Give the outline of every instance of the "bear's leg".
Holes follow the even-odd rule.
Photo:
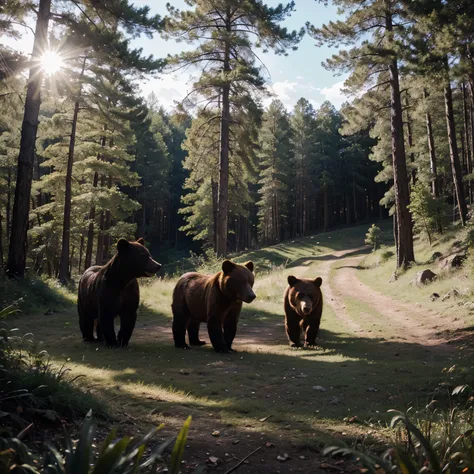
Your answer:
[[[137,315],[137,309],[129,308],[122,308],[119,315],[120,317],[120,329],[117,335],[118,344],[120,347],[124,347],[128,345],[134,329],[136,323]]]
[[[307,326],[307,327],[305,331],[305,347],[315,346],[316,344],[316,339],[319,331],[320,323],[320,318],[316,318],[318,319],[311,320]]]
[[[229,348],[225,342],[222,327],[222,316],[216,313],[214,314],[208,315],[208,324],[207,324],[209,336],[212,344],[215,351],[219,353],[229,353]]]
[[[299,322],[296,318],[287,318],[285,323],[285,327],[288,339],[289,339],[290,347],[302,347],[300,340],[300,331],[301,333]]]
[[[82,303],[79,297],[77,307],[79,315],[79,324],[83,339],[86,342],[95,342],[93,331],[94,333],[94,318],[97,315],[85,311]]]
[[[100,306],[100,311],[98,321],[105,343],[109,347],[117,347],[118,345],[114,327],[114,319],[118,312],[116,306],[109,303],[101,302],[99,308]]]
[[[178,348],[188,349],[189,347],[185,341],[186,329],[190,320],[191,316],[188,309],[183,301],[179,301],[173,300],[172,307],[173,318],[172,325],[173,336],[175,347]]]
[[[241,307],[237,308],[239,309],[234,309],[230,311],[225,317],[223,326],[224,332],[224,340],[226,345],[230,351],[234,351],[232,348],[232,344],[236,334],[238,321],[241,309]]]
[[[138,307],[139,307],[139,289],[137,280],[132,280],[125,288],[121,296],[122,303],[118,309],[118,313],[120,317],[120,329],[117,335],[118,343],[120,347],[124,347],[128,345],[136,323]]]
[[[190,317],[187,329],[188,333],[189,341],[190,345],[201,346],[206,344],[206,342],[199,339],[199,334],[200,322],[196,321],[191,318]]]
[[[97,341],[101,342],[105,341],[104,340],[100,325],[98,318],[96,321],[96,337]]]

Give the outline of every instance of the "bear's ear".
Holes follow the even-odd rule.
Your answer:
[[[130,244],[126,239],[122,238],[121,237],[117,243],[117,249],[119,253],[123,252],[127,250]]]
[[[223,274],[228,274],[235,268],[235,264],[229,260],[225,260],[222,264],[222,271],[225,273]]]
[[[142,244],[140,245],[144,245],[145,243],[144,239],[142,238],[144,237],[140,237],[137,241],[137,243]]]
[[[249,261],[245,263],[244,266],[252,272],[254,271],[254,263],[251,261]]]
[[[322,283],[322,279],[321,277],[317,277],[314,281],[315,286],[319,288],[320,286],[321,288]]]
[[[289,276],[288,277],[288,284],[291,286],[289,287],[294,287],[298,282],[299,281],[295,276],[291,275]]]

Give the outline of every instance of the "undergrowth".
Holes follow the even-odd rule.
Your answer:
[[[56,422],[63,418],[76,419],[84,416],[91,408],[100,416],[104,416],[106,412],[105,407],[101,401],[75,384],[77,377],[70,378],[66,360],[60,367],[53,363],[48,353],[37,345],[32,334],[20,335],[18,328],[9,328],[4,319],[18,311],[13,304],[0,311],[0,338],[0,399],[2,423],[8,421],[10,425],[23,429],[33,420],[39,420],[43,422]]]

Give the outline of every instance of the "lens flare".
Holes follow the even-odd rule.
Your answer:
[[[41,67],[44,72],[49,75],[53,75],[59,71],[64,65],[64,62],[60,55],[56,51],[49,50],[44,53],[40,59]]]

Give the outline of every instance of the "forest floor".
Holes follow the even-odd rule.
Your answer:
[[[117,350],[81,343],[76,313],[71,307],[47,314],[23,314],[9,320],[24,332],[32,332],[58,364],[67,359],[73,376],[86,375],[77,381],[107,402],[114,423],[120,422],[120,434],[143,432],[153,425],[165,423],[164,435],[176,435],[188,414],[193,417],[182,472],[191,472],[196,465],[206,466],[206,472],[225,473],[242,458],[262,445],[235,473],[312,473],[322,469],[348,473],[354,466],[322,458],[321,447],[341,443],[375,451],[383,449],[390,437],[388,409],[424,408],[434,396],[465,380],[464,369],[469,367],[472,350],[474,317],[469,299],[473,293],[469,267],[444,276],[429,286],[418,288],[410,284],[414,274],[427,266],[416,266],[392,283],[388,283],[395,264],[386,249],[373,254],[363,244],[366,226],[305,238],[241,256],[239,260],[254,258],[257,264],[256,288],[257,300],[243,309],[235,344],[236,354],[214,354],[203,325],[200,336],[209,344],[189,351],[177,350],[172,343],[170,302],[175,279],[162,280],[142,285],[142,307],[130,348]],[[309,278],[322,277],[325,303],[318,347],[313,350],[289,349],[284,329],[282,297],[288,274]],[[425,262],[436,249],[447,255],[458,244],[454,233],[431,247],[419,242],[416,247],[420,262]],[[433,292],[444,292],[456,287],[460,295],[433,303],[428,296]],[[284,463],[276,459],[286,453],[290,456]]]

